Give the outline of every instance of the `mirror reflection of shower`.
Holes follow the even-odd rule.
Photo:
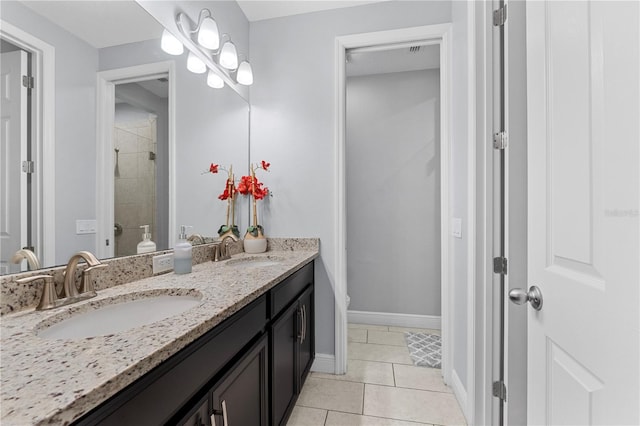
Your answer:
[[[162,203],[167,201],[159,192],[157,158],[166,158],[168,112],[167,105],[167,78],[150,80],[116,85],[115,92],[116,97],[114,131],[114,190],[115,246],[115,257],[136,254],[137,245],[142,239],[141,225],[149,225],[153,241],[157,242],[161,239],[166,239],[167,224],[162,224],[163,218],[159,213],[162,209]]]

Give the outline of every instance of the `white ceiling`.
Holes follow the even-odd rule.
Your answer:
[[[64,0],[60,1],[42,0],[21,2],[26,6],[85,41],[95,48],[100,48],[159,38],[162,32],[162,26],[133,0],[103,1],[92,1]],[[410,53],[408,48],[362,53],[352,53],[347,67],[348,76],[406,71],[439,67],[438,51],[437,46],[423,46],[418,53]],[[333,9],[358,6],[389,0],[236,0],[249,21],[254,21]]]
[[[356,76],[397,72],[403,72],[439,68],[439,45],[421,45],[417,51],[411,52],[408,46],[383,50],[363,52],[354,51],[347,53],[347,63],[346,67],[347,77]]]
[[[274,18],[341,8],[357,6],[384,1],[392,1],[390,0],[237,0],[237,2],[249,21],[256,21]]]
[[[22,1],[24,5],[80,38],[95,48],[100,48],[141,41],[160,38],[163,27],[133,0],[105,1],[52,1]]]

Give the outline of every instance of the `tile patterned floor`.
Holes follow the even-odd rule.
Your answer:
[[[428,425],[465,425],[465,419],[452,391],[443,383],[440,369],[413,366],[404,339],[404,331],[424,332],[440,334],[438,330],[349,324],[348,335],[348,374],[341,376],[313,372],[309,375],[288,422],[287,426],[405,426]]]

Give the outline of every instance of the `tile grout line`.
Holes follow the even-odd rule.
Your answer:
[[[368,384],[364,383],[363,394],[362,408],[362,412],[361,415],[364,415],[365,397],[365,396],[367,385]]]
[[[392,363],[392,373],[393,375],[394,387],[397,387],[397,384],[395,374],[395,363]]]

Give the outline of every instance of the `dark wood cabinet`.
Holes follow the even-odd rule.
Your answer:
[[[309,263],[273,288],[114,396],[75,422],[76,425],[134,425],[235,426],[263,426],[284,424],[289,416],[315,357],[314,334],[314,272],[313,263]]]
[[[302,270],[301,273],[312,279],[303,290],[283,312],[277,313],[277,319],[272,323],[271,332],[271,367],[272,377],[271,381],[272,409],[271,425],[281,425],[285,424],[294,406],[315,357],[314,334],[314,314],[312,268],[311,272]],[[280,285],[291,285],[286,282]]]
[[[272,342],[271,346],[272,352],[271,368],[272,376],[271,384],[272,404],[272,425],[279,425],[283,419],[287,417],[295,402],[297,394],[297,377],[295,369],[300,319],[299,307],[297,303],[286,310],[272,326]]]
[[[265,334],[254,346],[244,358],[240,360],[214,388],[212,392],[211,404],[213,416],[212,421],[216,426],[239,425],[267,426],[268,412],[268,376],[267,372],[268,366],[267,336]]]
[[[197,404],[193,411],[189,414],[185,420],[178,423],[181,426],[211,426],[209,411],[210,412],[209,398],[207,396]]]
[[[313,298],[314,297],[313,286],[310,286],[299,299],[300,309],[302,317],[301,320],[303,327],[301,341],[299,345],[298,364],[297,372],[298,376],[299,392],[304,381],[309,372],[315,357],[315,337],[314,333],[315,327],[314,315],[315,317]]]

